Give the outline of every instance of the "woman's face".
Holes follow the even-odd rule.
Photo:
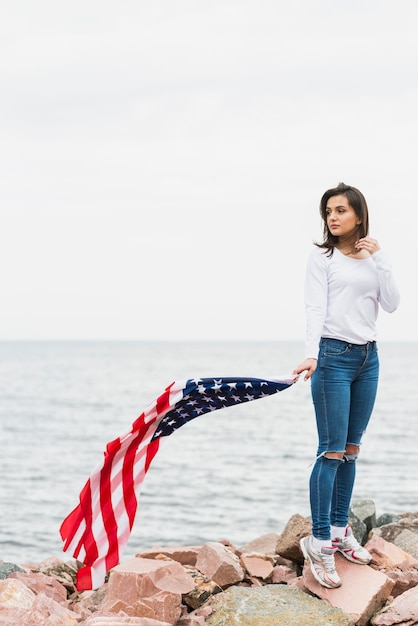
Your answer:
[[[343,195],[338,195],[330,198],[329,199],[326,206],[326,219],[328,228],[332,235],[345,238],[348,238],[354,234],[357,230],[360,220],[352,207],[349,205],[347,197]]]

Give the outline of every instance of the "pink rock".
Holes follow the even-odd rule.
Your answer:
[[[101,609],[107,590],[107,585],[104,585],[96,590],[83,591],[83,592],[75,594],[67,601],[66,606],[79,615],[80,619],[87,619],[91,614],[96,612]]]
[[[67,597],[66,589],[53,578],[42,573],[30,573],[14,572],[7,578],[20,580],[23,583],[36,594],[42,593],[60,603],[66,601]]]
[[[249,576],[254,577],[260,578],[265,580],[271,577],[273,573],[274,566],[271,559],[267,555],[242,554],[240,558],[240,562],[244,569],[248,572]]]
[[[53,624],[55,626],[77,626],[79,623],[79,616],[61,605],[51,598],[46,596],[44,593],[38,593],[26,618],[24,624],[26,626],[49,626]]]
[[[171,547],[164,547],[155,546],[149,551],[140,553],[135,556],[139,557],[156,559],[160,554],[166,556],[173,560],[178,562],[183,565],[188,565],[195,566],[197,556],[201,546],[187,546],[183,547],[179,546]]]
[[[396,624],[404,626],[415,626],[418,622],[418,587],[410,589],[399,596],[391,603],[380,611],[372,618],[371,623],[374,626],[391,626]]]
[[[418,570],[412,570],[405,572],[395,569],[393,570],[384,570],[384,573],[394,582],[394,586],[391,592],[391,596],[395,597],[400,595],[409,589],[414,587],[418,585]]]
[[[176,626],[205,626],[206,622],[206,618],[212,613],[213,609],[208,605],[204,607],[202,607],[191,613],[181,617]]]
[[[398,547],[379,536],[375,535],[367,542],[365,547],[371,554],[373,558],[372,567],[392,569],[397,568],[403,571],[407,571],[413,568],[418,569],[418,560]]]
[[[8,578],[4,580],[0,580],[0,609],[13,607],[26,610],[31,608],[36,596],[22,581],[14,579]]]
[[[174,624],[180,618],[182,594],[190,592],[194,587],[194,582],[191,576],[187,574],[182,566],[174,561],[164,561],[140,558],[133,558],[113,568],[110,573],[106,596],[103,603],[102,610],[117,613],[121,611],[132,617],[146,617]]]
[[[95,614],[82,623],[85,626],[172,626],[166,622],[144,617],[133,617],[121,615]]]
[[[26,619],[28,614],[28,610],[24,609],[19,609],[15,607],[11,607],[7,608],[1,608],[0,610],[1,626],[9,626],[26,625]]]
[[[312,593],[325,600],[332,606],[340,609],[351,617],[357,626],[365,626],[369,623],[370,619],[387,601],[393,587],[393,582],[382,572],[374,570],[370,566],[351,563],[338,553],[335,558],[336,568],[341,579],[342,583],[341,587],[333,589],[322,587],[314,578],[309,567],[305,562],[303,573],[303,579],[307,589]]]
[[[196,562],[196,568],[202,573],[208,577],[221,587],[229,586],[243,580],[245,576],[245,572],[240,563],[238,556],[231,551],[228,547],[220,543],[214,542],[209,542],[203,546],[199,552]]]
[[[10,578],[0,582],[0,605],[1,625],[5,626],[9,624],[29,626],[75,626],[79,623],[77,615],[46,595],[42,592],[36,595],[20,580]]]
[[[272,578],[270,582],[277,584],[288,584],[296,581],[297,575],[295,571],[289,567],[282,565],[278,565],[274,567]]]

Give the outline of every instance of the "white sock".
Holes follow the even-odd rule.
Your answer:
[[[345,537],[346,526],[342,527],[332,526],[331,524],[331,539],[337,539],[337,538],[341,539]]]
[[[313,536],[311,536],[311,547],[316,551],[320,552],[323,546],[324,547],[330,547],[331,545],[331,539],[324,540],[316,538]]]

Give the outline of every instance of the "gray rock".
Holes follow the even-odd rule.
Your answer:
[[[13,563],[3,562],[0,561],[0,579],[2,580],[7,579],[10,574],[17,571],[20,572],[25,572],[25,570],[14,564]]]
[[[375,505],[373,501],[369,499],[365,499],[361,500],[354,500],[351,504],[351,512],[360,520],[366,525],[367,533],[368,534],[372,528],[376,527],[376,509]]]
[[[349,519],[349,523],[352,529],[354,535],[358,542],[363,546],[366,542],[368,537],[368,533],[366,524],[354,514],[352,510],[350,510]]]
[[[394,514],[389,513],[385,513],[380,516],[377,519],[376,523],[376,527],[379,527],[399,521],[401,516]]]
[[[213,612],[206,620],[207,626],[345,626],[350,626],[354,623],[351,618],[340,610],[333,607],[327,602],[305,593],[298,588],[279,584],[252,588],[236,586],[228,589],[222,593],[212,597],[208,602],[213,607]]]

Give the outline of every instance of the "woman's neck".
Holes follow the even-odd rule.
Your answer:
[[[338,237],[338,240],[336,244],[337,249],[342,253],[348,255],[356,255],[359,251],[356,249],[355,244],[357,242],[358,238],[357,232],[353,234],[346,237]]]

